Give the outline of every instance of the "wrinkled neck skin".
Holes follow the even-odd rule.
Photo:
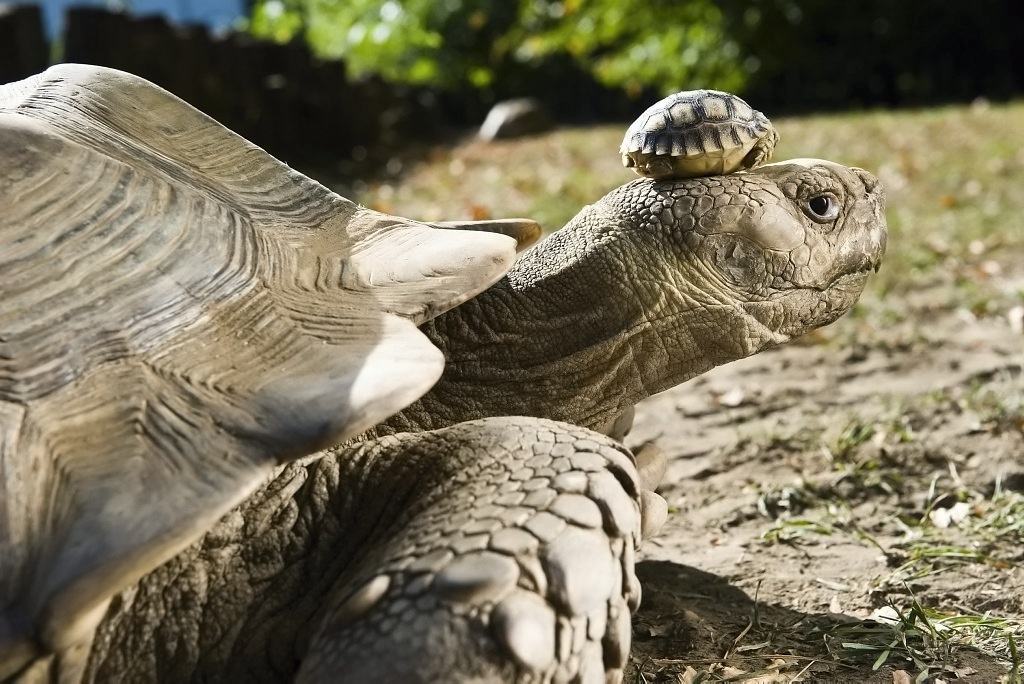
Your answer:
[[[394,431],[433,429],[471,419],[495,415],[523,415],[543,417],[597,429],[640,400],[681,383],[720,364],[749,355],[787,339],[761,322],[775,317],[777,307],[765,302],[756,316],[739,303],[713,271],[696,259],[669,269],[655,255],[668,248],[686,250],[687,233],[651,220],[662,209],[651,205],[648,183],[640,181],[624,185],[593,205],[587,206],[562,229],[523,254],[503,280],[472,300],[426,324],[422,329],[447,356],[443,378],[425,397],[376,429],[378,435]]]

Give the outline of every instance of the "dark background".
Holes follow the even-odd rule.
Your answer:
[[[718,87],[732,89],[771,114],[876,107],[906,107],[946,102],[1012,98],[1024,90],[1024,3],[1013,0],[859,0],[661,1],[598,0],[554,1],[451,0],[447,2],[352,0],[318,4],[296,0],[244,3],[242,16],[231,31],[212,31],[208,25],[175,25],[158,15],[143,16],[96,7],[68,8],[61,31],[48,38],[38,5],[13,5],[0,10],[0,83],[23,78],[56,61],[91,63],[127,70],[154,81],[286,160],[332,163],[427,143],[478,125],[494,101],[527,94],[540,100],[558,122],[569,123],[630,119],[659,96],[681,88]],[[374,39],[336,41],[337,36],[374,35]],[[387,40],[372,31],[389,20]]]

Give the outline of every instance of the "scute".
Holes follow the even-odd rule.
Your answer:
[[[720,91],[699,90],[676,93],[652,105],[629,127],[620,148],[624,166],[634,169],[638,174],[654,178],[679,178],[730,173],[762,164],[770,158],[778,137],[768,118],[734,95]]]
[[[707,121],[725,121],[729,119],[730,115],[730,108],[723,98],[710,94],[701,99],[701,107]]]
[[[0,87],[0,384],[0,680],[21,669],[28,660],[65,649],[87,637],[110,596],[192,542],[260,483],[276,465],[355,435],[419,398],[440,376],[444,358],[415,325],[473,296],[501,276],[514,259],[515,241],[501,234],[447,230],[363,209],[285,165],[159,87],[124,72],[91,66],[60,65],[30,79]]]
[[[672,105],[669,109],[670,116],[674,125],[679,126],[683,126],[695,123],[698,119],[695,109],[691,103],[683,101],[679,101]],[[652,117],[652,121],[656,120]]]

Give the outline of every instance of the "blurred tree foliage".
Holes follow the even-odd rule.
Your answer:
[[[476,116],[478,105],[504,96],[535,95],[562,115],[599,118],[634,112],[640,101],[681,89],[708,87],[740,92],[759,107],[773,112],[878,105],[924,104],[985,96],[1007,97],[1024,90],[1024,4],[1019,0],[863,0],[853,3],[830,0],[253,0],[250,32],[281,42],[303,37],[320,56],[343,58],[354,75],[377,74],[391,81],[429,86],[448,91],[451,113]]]
[[[648,87],[667,93],[697,84],[739,91],[745,83],[738,44],[727,36],[725,18],[714,0],[256,0],[249,27],[256,36],[283,42],[302,36],[321,56],[343,58],[355,75],[377,73],[390,80],[455,88],[468,84],[484,89],[507,75],[520,82],[524,72],[567,56],[603,85],[623,89],[635,96]]]
[[[576,0],[554,1],[520,0],[519,21],[503,40],[521,62],[537,62],[552,54],[567,52],[581,65],[587,66],[600,82],[609,86],[623,87],[635,95],[645,86],[669,93],[700,83],[723,90],[741,90],[744,82],[739,45],[727,35],[725,18],[717,3],[706,0]]]

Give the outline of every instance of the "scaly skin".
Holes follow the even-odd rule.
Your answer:
[[[679,384],[718,365],[747,356],[834,321],[851,307],[883,255],[886,237],[882,193],[873,175],[831,163],[812,160],[770,165],[746,174],[663,182],[640,179],[620,187],[579,213],[568,225],[524,254],[504,279],[474,299],[424,325],[423,330],[447,355],[443,378],[425,397],[377,428],[377,432],[431,429],[486,416],[520,414],[561,420],[596,429],[642,399]],[[843,206],[835,222],[817,223],[806,214],[800,203],[821,192],[831,192]]]
[[[467,423],[440,431],[404,435],[365,442],[343,454],[291,464],[191,549],[170,561],[120,597],[95,637],[87,680],[160,680],[283,681],[298,676],[302,681],[443,681],[474,676],[483,681],[507,681],[526,670],[566,678],[623,668],[628,651],[630,613],[640,599],[632,562],[640,534],[639,486],[630,455],[622,446],[582,428],[534,419],[502,418]]]
[[[37,668],[72,673],[84,665],[83,680],[104,680],[116,674],[132,680],[220,679],[329,681],[348,680],[588,681],[619,678],[629,640],[628,613],[640,598],[631,563],[639,535],[643,497],[633,459],[612,441],[582,428],[534,419],[476,419],[520,413],[598,428],[638,401],[725,362],[748,355],[835,320],[853,304],[885,249],[882,195],[871,175],[825,162],[800,162],[768,166],[747,174],[672,182],[638,180],[614,190],[523,256],[500,284],[424,327],[448,358],[444,378],[426,397],[375,430],[376,436],[403,431],[438,430],[383,437],[289,465],[195,545],[113,600],[89,650]],[[841,208],[836,221],[816,222],[806,212],[809,197],[831,192]]]

